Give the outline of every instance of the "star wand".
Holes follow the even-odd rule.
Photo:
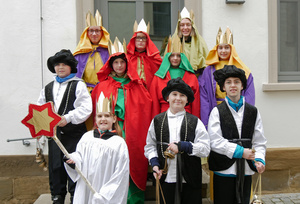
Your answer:
[[[59,139],[57,138],[55,128],[56,130],[56,126],[61,119],[61,116],[60,116],[54,112],[53,103],[49,102],[42,105],[29,104],[29,112],[27,116],[21,121],[24,125],[28,127],[33,138],[39,137],[40,136],[44,136],[51,137],[56,143],[61,150],[68,159],[70,159],[70,155],[65,148]],[[76,171],[80,176],[94,195],[97,193],[90,183],[85,177],[75,164],[75,169]]]

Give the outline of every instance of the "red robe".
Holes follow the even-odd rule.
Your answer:
[[[152,118],[156,115],[165,111],[169,108],[169,103],[164,100],[162,96],[162,91],[167,85],[167,83],[171,78],[169,71],[166,74],[165,78],[163,79],[155,75],[152,82],[152,86],[150,88],[150,94],[152,98],[153,102],[152,114]],[[193,73],[186,71],[182,79],[191,87],[194,93],[194,101],[187,106],[185,106],[185,110],[190,113],[200,118],[200,95],[198,82],[197,78],[194,73]]]
[[[135,39],[138,33],[142,31],[139,31],[134,33],[127,47],[127,56],[132,65],[133,68],[137,69],[138,65],[138,58],[140,58],[140,63],[141,63],[140,67],[144,66],[144,70],[146,81],[143,79],[141,80],[145,83],[148,90],[151,84],[154,75],[159,68],[161,64],[162,60],[159,51],[155,45],[151,40],[148,34],[144,32],[142,32],[142,33],[146,35],[147,38],[146,51],[141,53],[135,51]]]
[[[151,120],[151,115],[152,101],[148,91],[147,91],[142,82],[138,77],[135,70],[130,69],[131,65],[127,63],[128,70],[127,73],[131,80],[128,84],[124,85],[125,111],[124,127],[125,127],[126,142],[128,147],[130,162],[130,175],[136,186],[142,190],[145,190],[146,186],[148,167],[148,162],[144,155],[144,147],[146,144],[146,139],[147,133]],[[113,56],[119,55],[120,53],[112,54],[109,59],[97,74],[100,83],[96,86],[92,92],[93,110],[94,115],[96,111],[96,102],[101,92],[103,92],[105,97],[109,97],[112,92],[115,107],[118,95],[118,89],[121,88],[121,83],[114,80],[109,74],[111,73],[112,69],[109,64],[110,58]]]

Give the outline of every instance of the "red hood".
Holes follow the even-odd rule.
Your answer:
[[[150,38],[150,37],[147,33],[140,31],[136,32],[135,32],[129,42],[127,46],[127,49],[128,55],[133,55],[135,51],[135,39],[137,35],[137,33],[139,33],[141,32],[146,35],[147,39],[146,50],[146,55],[150,57],[150,56],[155,55],[158,53],[159,53],[159,51],[153,42]]]
[[[103,81],[108,78],[109,75],[113,69],[110,65],[110,59],[113,57],[118,56],[125,53],[118,52],[113,54],[112,54],[107,61],[99,71],[97,74],[99,82]],[[125,54],[125,56],[127,63],[127,74],[132,81],[137,80],[139,80],[138,74],[137,74],[136,70],[132,68],[132,66],[128,59],[127,55]]]

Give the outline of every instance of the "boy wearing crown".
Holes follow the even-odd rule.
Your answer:
[[[149,90],[153,77],[155,73],[158,69],[162,61],[159,50],[157,48],[150,38],[149,33],[150,27],[149,22],[147,26],[143,18],[139,24],[135,21],[134,28],[134,33],[130,41],[127,46],[127,56],[134,69],[135,67],[140,78],[145,84],[146,88]]]
[[[168,50],[159,69],[155,74],[150,89],[150,94],[152,98],[153,102],[152,117],[160,113],[165,111],[169,108],[169,104],[162,98],[161,92],[167,84],[169,80],[179,77],[192,88],[194,95],[194,101],[185,106],[185,110],[190,113],[200,118],[200,98],[198,82],[193,69],[191,65],[182,50],[183,45],[181,43],[178,37],[173,38],[169,37],[168,46]]]
[[[75,152],[70,155],[71,159],[67,160],[65,166],[69,175],[73,181],[77,183],[74,196],[74,204],[81,204],[85,203],[89,204],[100,203],[107,204],[111,203],[126,204],[127,200],[127,196],[129,179],[129,158],[127,146],[124,139],[122,137],[122,132],[120,127],[118,124],[116,115],[113,113],[112,100],[104,97],[103,91],[96,102],[96,113],[95,117],[96,129],[90,131],[84,134],[78,144]],[[95,196],[87,187],[86,184],[73,167],[75,163],[77,167],[91,184],[96,192]]]
[[[148,159],[153,169],[153,174],[157,181],[159,178],[166,203],[185,204],[202,203],[201,189],[202,183],[202,176],[201,157],[207,157],[210,150],[209,137],[204,126],[199,118],[185,111],[185,107],[194,100],[194,93],[190,86],[183,81],[180,77],[169,81],[161,93],[164,100],[171,105],[165,112],[161,113],[154,117],[149,128],[147,138],[145,149],[145,155]],[[163,199],[161,194],[161,204]]]
[[[183,52],[186,56],[190,63],[197,76],[202,73],[204,68],[205,68],[205,60],[207,56],[208,52],[208,49],[206,43],[202,37],[199,33],[196,27],[194,20],[194,14],[192,9],[190,13],[185,6],[180,13],[179,13],[177,25],[174,34],[172,35],[172,39],[176,37],[180,38],[182,43],[184,40],[184,47]],[[165,54],[168,52],[166,50]],[[165,49],[168,50],[168,47]]]
[[[56,73],[54,80],[44,87],[40,94],[37,104],[40,105],[50,101],[54,102],[54,109],[61,117],[61,121],[58,123],[56,133],[62,144],[64,145],[68,152],[74,152],[77,144],[83,134],[87,131],[84,122],[90,115],[92,111],[92,103],[91,98],[83,81],[75,76],[77,71],[76,67],[77,61],[69,50],[62,50],[48,59],[47,64],[48,68],[52,73]],[[64,202],[67,191],[66,187],[68,186],[68,191],[71,195],[71,203],[72,201],[75,188],[75,184],[68,176],[64,168],[62,161],[63,154],[60,150],[55,141],[48,139],[49,159],[49,182],[53,203],[58,204],[63,204]]]
[[[256,107],[249,104],[245,101],[245,97],[241,95],[242,90],[247,89],[247,81],[245,73],[242,69],[237,68],[233,65],[225,65],[223,69],[218,70],[214,72],[214,77],[222,91],[226,93],[225,101],[213,109],[211,112],[208,125],[208,131],[210,138],[211,151],[209,157],[209,169],[214,172],[213,177],[213,192],[215,204],[230,204],[234,203],[241,204],[248,204],[250,198],[252,175],[256,172],[263,173],[265,169],[266,139],[264,135],[261,117]]]
[[[90,12],[87,13],[86,18],[86,27],[81,36],[78,44],[74,52],[74,56],[78,62],[77,69],[78,70],[76,76],[83,79],[85,81],[89,91],[91,92],[98,82],[97,73],[106,62],[109,56],[108,51],[109,32],[102,26],[102,18],[98,10],[97,10],[94,18]]]
[[[98,73],[99,84],[94,89],[92,93],[92,98],[94,110],[95,113],[95,102],[101,92],[108,98],[112,93],[114,112],[123,132],[122,136],[125,138],[129,151],[130,165],[130,180],[128,194],[128,203],[144,203],[144,193],[146,186],[148,167],[148,163],[143,153],[143,149],[146,141],[147,130],[151,121],[151,116],[152,100],[142,81],[140,80],[135,68],[131,64],[126,54],[126,42],[124,41],[122,45],[116,37],[114,44],[109,43],[109,47],[110,57],[103,67]]]
[[[233,35],[228,27],[223,35],[222,31],[220,27],[219,29],[216,42],[216,46],[210,51],[206,59],[206,64],[208,65],[204,70],[202,76],[198,77],[200,93],[201,109],[201,119],[205,126],[207,127],[209,115],[212,109],[219,104],[223,102],[226,95],[220,88],[214,79],[213,74],[216,70],[220,70],[226,65],[233,65],[244,70],[247,78],[247,86],[243,90],[241,94],[245,97],[246,102],[252,105],[255,105],[255,93],[254,82],[252,74],[250,70],[242,61],[239,57],[233,44]]]

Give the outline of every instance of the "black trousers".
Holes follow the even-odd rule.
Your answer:
[[[65,196],[67,193],[67,186],[68,188],[68,192],[72,195],[74,195],[75,188],[76,184],[71,180],[66,171],[63,162],[62,157],[63,159],[63,154],[59,148],[54,140],[50,139],[48,141],[49,159],[48,164],[49,162],[49,182],[51,194],[52,196],[57,195]],[[70,148],[66,149],[71,153]],[[76,143],[74,148],[73,152],[74,151],[76,147]]]
[[[237,204],[236,195],[236,178],[234,177],[225,177],[214,174],[213,177],[213,188],[214,200],[214,204]],[[250,197],[251,191],[252,176],[245,176],[243,192],[243,196],[244,200],[243,199],[243,204],[249,204]]]
[[[202,189],[200,188],[194,188],[188,184],[187,183],[183,183],[181,197],[181,204],[202,204]],[[169,183],[163,182],[162,184],[162,188],[166,203],[167,204],[174,204],[175,200],[175,191],[176,183]],[[163,203],[163,200],[161,194],[160,197],[160,203]]]

